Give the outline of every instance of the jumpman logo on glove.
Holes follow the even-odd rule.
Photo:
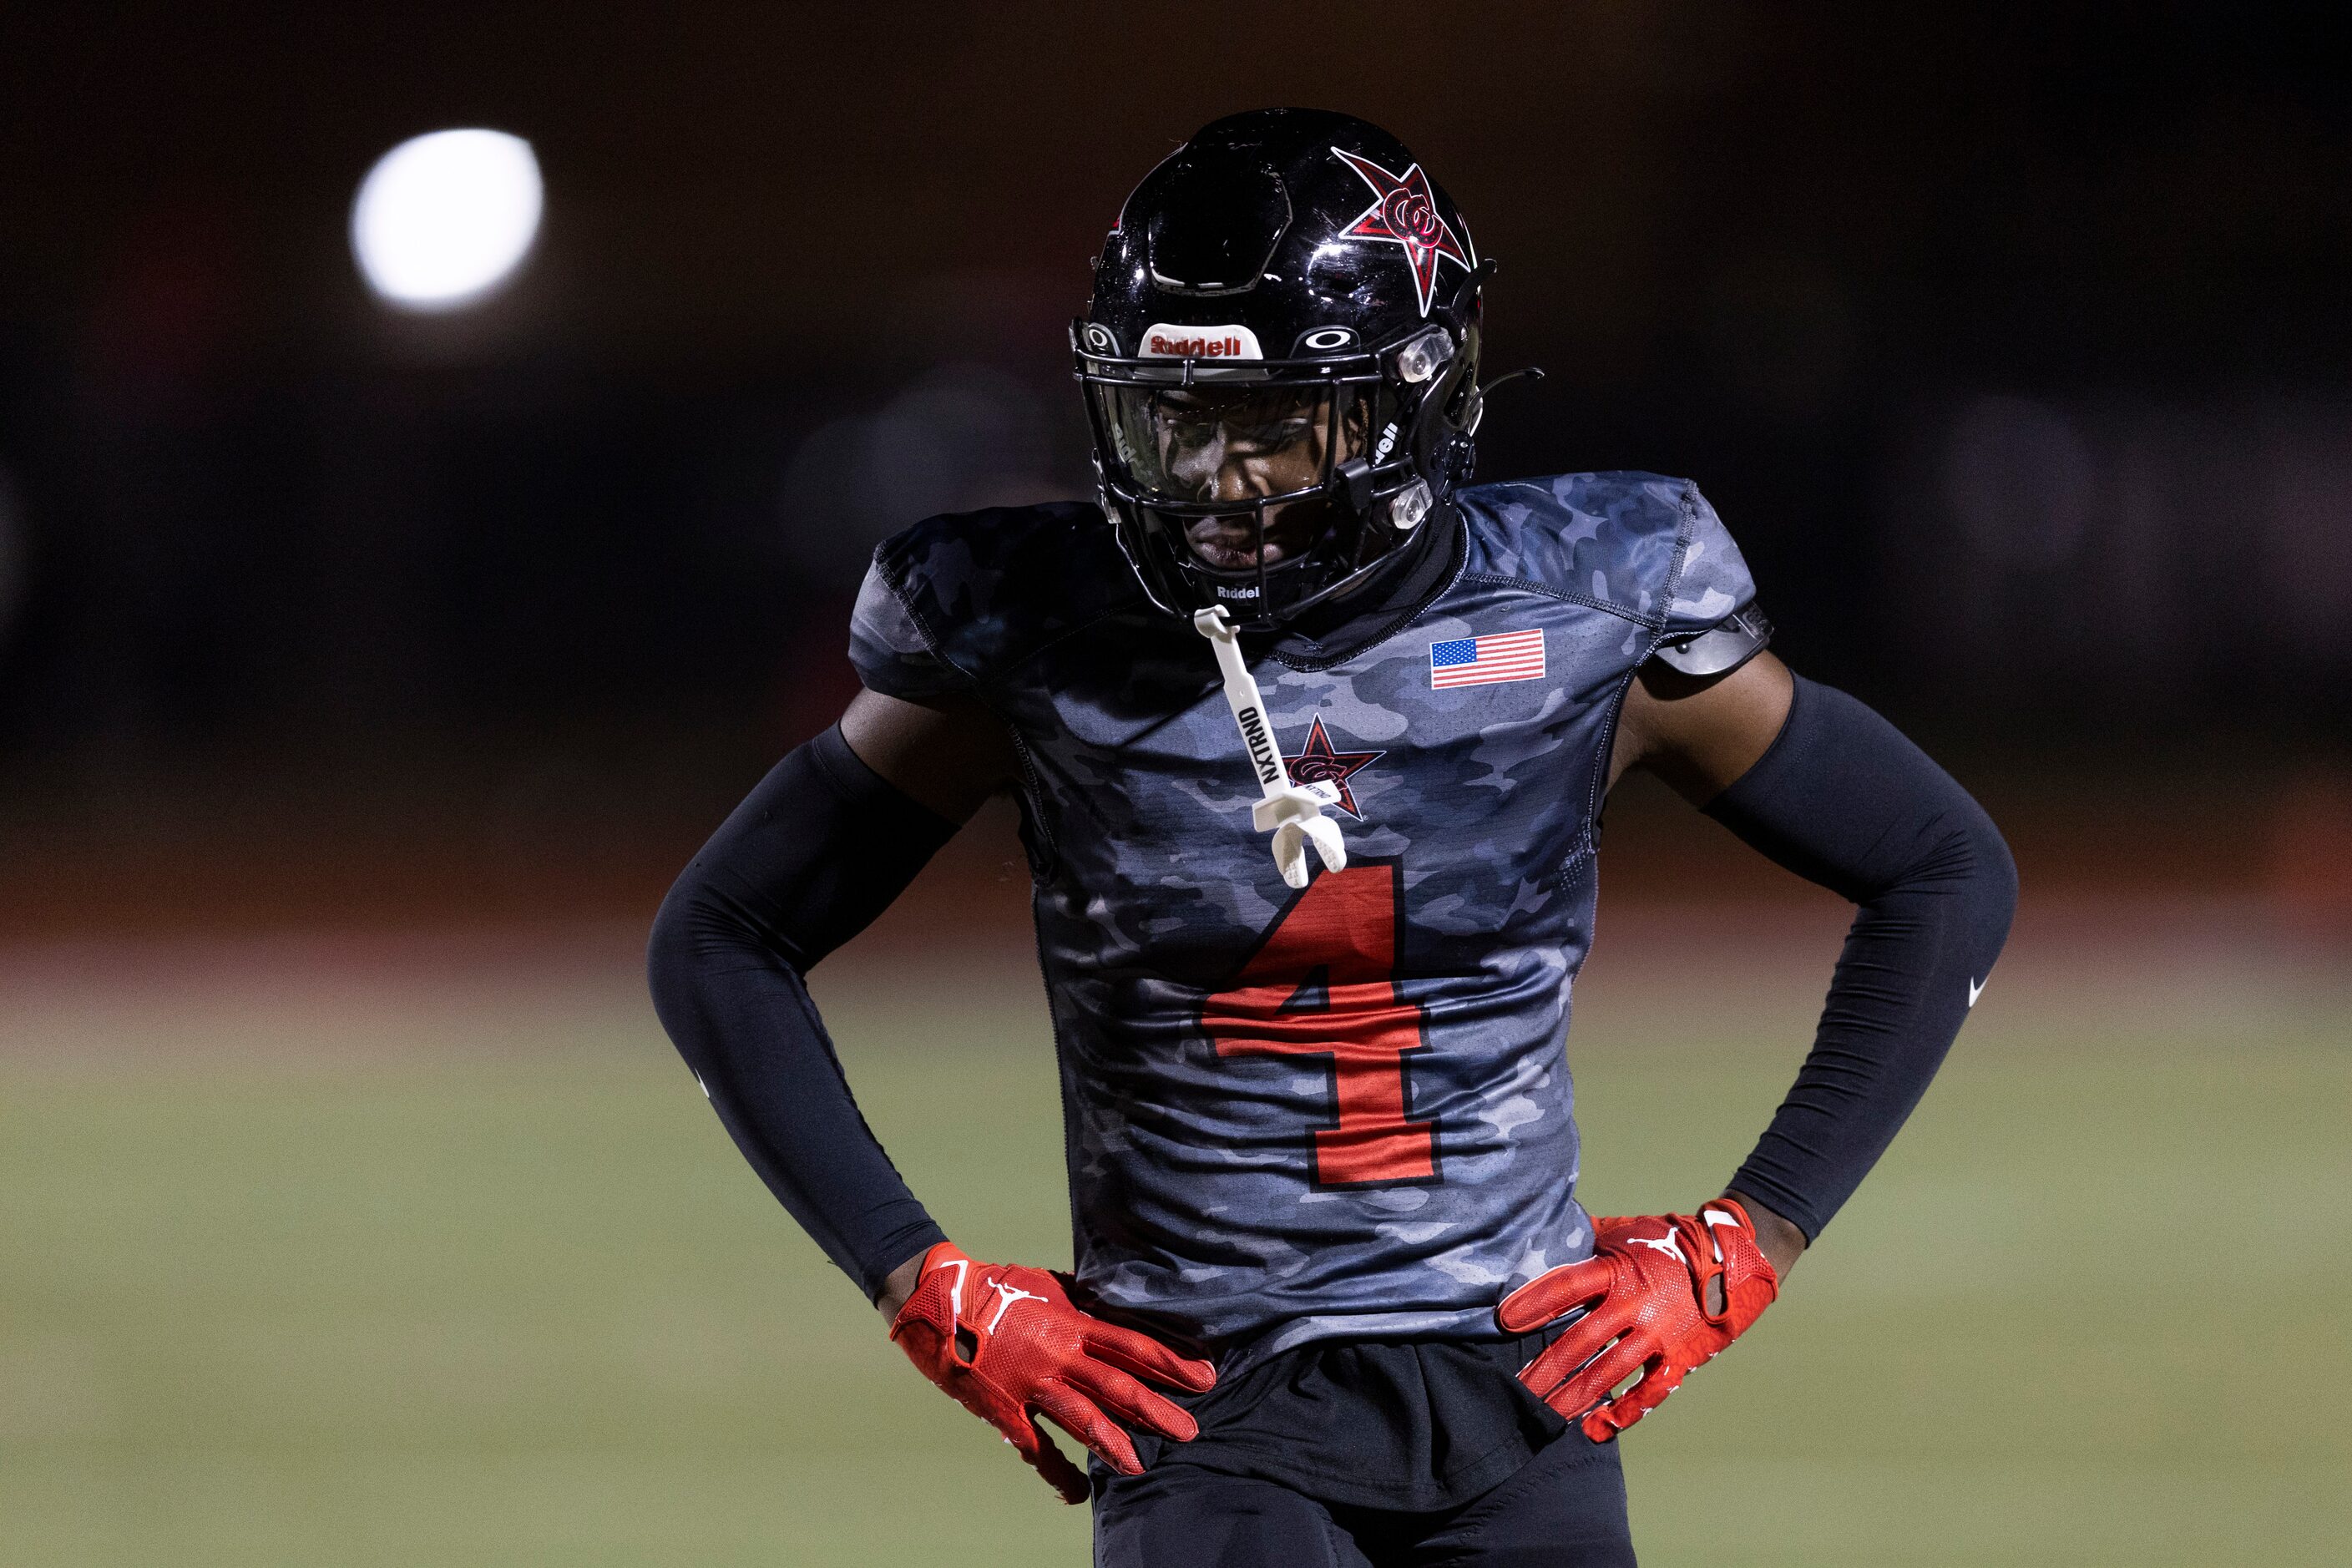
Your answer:
[[[929,1379],[995,1428],[1069,1503],[1085,1502],[1091,1493],[1087,1475],[1063,1454],[1038,1425],[1040,1415],[1055,1422],[1121,1474],[1140,1475],[1143,1467],[1127,1433],[1111,1417],[1179,1441],[1192,1439],[1199,1428],[1191,1414],[1138,1381],[1145,1378],[1188,1393],[1205,1393],[1216,1381],[1210,1363],[1188,1359],[1144,1334],[1093,1318],[1071,1303],[1066,1277],[1042,1269],[977,1262],[943,1242],[926,1254],[916,1288],[894,1321],[889,1334]],[[1011,1309],[1024,1302],[1036,1305],[1016,1315]]]

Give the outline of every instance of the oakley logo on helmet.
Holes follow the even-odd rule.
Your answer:
[[[1472,263],[1451,226],[1437,209],[1428,178],[1416,162],[1401,175],[1392,174],[1375,163],[1335,146],[1330,150],[1358,174],[1372,190],[1377,199],[1339,236],[1394,242],[1402,247],[1414,279],[1421,314],[1430,314],[1441,257],[1468,270]]]
[[[1182,326],[1153,323],[1142,335],[1139,358],[1204,358],[1262,359],[1263,355],[1255,333],[1246,325]]]

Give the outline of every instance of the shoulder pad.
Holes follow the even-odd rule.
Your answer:
[[[1072,502],[946,515],[928,519],[878,545],[852,617],[851,658],[868,689],[914,700],[985,686],[1052,642],[1109,613],[1143,601],[1140,591],[1097,507]]]
[[[1755,597],[1746,563],[1713,509],[1691,481],[1642,472],[1621,471],[1567,475],[1474,487],[1459,495],[1472,534],[1470,571],[1514,578],[1622,615],[1668,637],[1712,629]]]
[[[1758,605],[1752,602],[1709,629],[1668,637],[1661,641],[1653,657],[1684,675],[1704,677],[1729,673],[1768,646],[1774,627]]]

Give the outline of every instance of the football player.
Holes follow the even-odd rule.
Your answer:
[[[1943,1058],[2005,939],[2015,877],[2000,837],[1966,792],[1868,708],[1780,664],[1740,550],[1693,483],[1627,471],[1469,485],[1481,401],[1483,259],[1452,200],[1391,135],[1338,113],[1272,109],[1217,121],[1151,171],[1120,211],[1071,341],[1099,470],[1100,499],[929,519],[878,547],[854,616],[850,650],[865,688],[835,727],[783,759],[683,874],[656,924],[650,966],[658,1012],[735,1140],[774,1194],[864,1291],[921,1373],[995,1427],[1067,1500],[1092,1500],[1100,1564],[1631,1563],[1617,1436],[1750,1324],[1897,1131]],[[1594,922],[1598,814],[1615,779],[1648,768],[1760,852],[1859,906],[1810,1057],[1728,1187],[1681,1214],[1591,1218],[1577,1203],[1578,1143],[1562,1036]],[[1063,1089],[1076,1264],[1067,1274],[969,1257],[935,1225],[862,1121],[802,976],[883,909],[986,797],[1018,800]],[[1042,1416],[1092,1452],[1083,1473],[1037,1424]]]

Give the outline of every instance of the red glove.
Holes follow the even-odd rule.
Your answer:
[[[1042,1269],[977,1262],[943,1242],[926,1253],[915,1289],[893,1322],[890,1334],[925,1375],[996,1429],[1069,1503],[1085,1502],[1090,1494],[1087,1479],[1036,1425],[1035,1415],[1047,1415],[1118,1471],[1134,1476],[1143,1468],[1127,1434],[1104,1415],[1106,1409],[1137,1426],[1179,1440],[1191,1440],[1199,1429],[1191,1414],[1135,1381],[1139,1375],[1196,1394],[1213,1386],[1215,1371],[1205,1362],[1188,1360],[1145,1335],[1097,1320],[1077,1310],[1067,1298],[1066,1277]]]
[[[1674,1391],[1689,1371],[1709,1360],[1748,1328],[1777,1295],[1778,1275],[1758,1247],[1751,1220],[1737,1200],[1718,1197],[1696,1215],[1598,1219],[1595,1254],[1586,1260],[1549,1270],[1506,1297],[1496,1310],[1501,1327],[1513,1333],[1530,1332],[1580,1307],[1589,1310],[1520,1373],[1522,1382],[1598,1443],[1633,1425]],[[1725,1306],[1719,1313],[1707,1310],[1710,1287],[1719,1281]],[[1641,1382],[1612,1400],[1607,1396],[1639,1367]]]

